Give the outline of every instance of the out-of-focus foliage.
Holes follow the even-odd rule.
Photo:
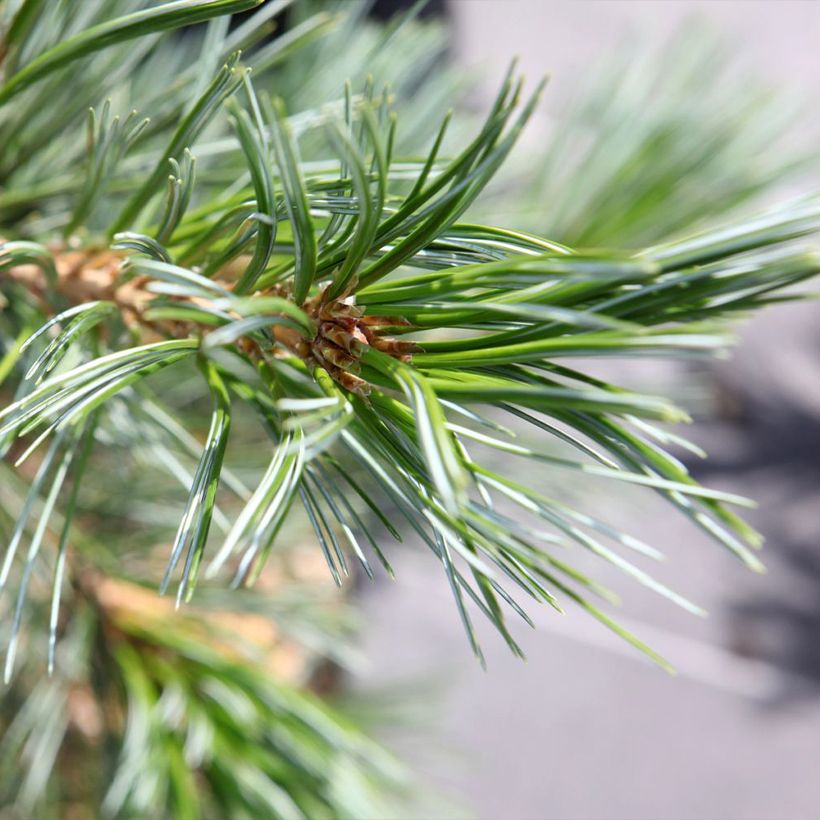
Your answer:
[[[350,722],[306,689],[304,654],[281,630],[306,628],[304,607],[328,610],[312,583],[308,589],[292,586],[287,595],[299,595],[296,605],[270,591],[263,599],[255,595],[230,600],[231,614],[205,595],[201,606],[175,614],[172,603],[133,583],[89,573],[75,581],[76,595],[52,676],[45,677],[35,647],[5,701],[13,719],[4,731],[0,785],[25,813],[51,811],[60,816],[102,808],[104,816],[201,817],[379,817],[393,814],[407,787],[401,767]],[[323,624],[322,634],[328,643],[341,637]],[[236,611],[243,605],[257,611]],[[51,779],[52,765],[59,777]]]
[[[549,125],[546,145],[534,164],[529,150],[517,197],[504,200],[500,209],[514,208],[516,222],[574,247],[638,248],[725,220],[730,215],[770,204],[773,196],[807,188],[807,179],[817,184],[820,158],[811,133],[803,127],[807,104],[759,74],[754,62],[739,57],[733,44],[701,23],[694,21],[662,43],[652,45],[630,38],[616,53],[605,53],[584,72],[558,79],[559,93],[563,99]]]

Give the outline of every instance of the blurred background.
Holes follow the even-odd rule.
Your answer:
[[[387,735],[422,777],[458,802],[450,814],[495,818],[816,818],[820,796],[820,547],[820,307],[811,301],[773,308],[738,327],[742,343],[730,360],[699,367],[661,364],[636,369],[613,363],[609,376],[676,396],[697,418],[687,436],[710,452],[706,461],[687,464],[701,481],[757,499],[749,520],[766,536],[766,575],[755,576],[649,495],[599,495],[593,500],[599,516],[633,531],[669,555],[658,576],[709,610],[708,619],[693,618],[639,588],[624,588],[623,622],[674,663],[679,675],[668,676],[579,614],[540,613],[536,631],[520,637],[529,663],[517,662],[496,635],[485,635],[488,671],[483,673],[469,652],[439,568],[426,550],[405,549],[395,556],[397,580],[362,589],[365,665],[354,686],[363,695],[384,693],[424,707]],[[652,243],[633,203],[647,201],[663,236],[686,230],[759,184],[761,197],[750,197],[740,211],[816,188],[820,129],[820,4],[813,2],[547,2],[543,0],[451,0],[433,5],[450,30],[450,60],[481,80],[468,94],[469,105],[485,106],[511,55],[518,54],[529,77],[551,74],[542,120],[532,127],[505,186],[484,208],[492,218],[538,229],[555,239],[588,245]],[[542,486],[553,488],[559,479],[544,470]],[[668,192],[668,225],[658,224]],[[545,163],[533,163],[547,145]],[[594,147],[577,150],[584,138]]]

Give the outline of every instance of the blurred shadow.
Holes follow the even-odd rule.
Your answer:
[[[776,497],[788,499],[788,504],[766,504],[762,529],[767,540],[766,563],[777,571],[770,573],[763,594],[742,593],[729,606],[728,647],[738,655],[764,660],[791,674],[784,676],[784,685],[776,698],[777,704],[820,693],[820,545],[815,537],[806,536],[806,527],[796,526],[795,515],[807,523],[817,519],[816,499],[820,485],[820,417],[779,396],[777,401],[719,378],[718,393],[723,411],[713,432],[731,432],[734,442],[741,445],[725,448],[711,446],[709,461],[688,464],[695,476],[705,482],[729,475],[752,475],[767,488],[776,489]]]

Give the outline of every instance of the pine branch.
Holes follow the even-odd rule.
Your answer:
[[[679,421],[687,416],[668,402],[591,379],[558,363],[566,357],[712,355],[724,350],[727,339],[708,322],[767,303],[774,292],[817,274],[817,256],[791,248],[790,242],[817,230],[820,209],[812,201],[739,226],[628,256],[579,253],[528,235],[454,223],[506,156],[533,108],[537,94],[518,111],[519,83],[509,74],[478,137],[448,164],[436,167],[437,139],[408,194],[401,194],[382,149],[392,125],[363,101],[356,122],[335,124],[330,131],[350,178],[300,168],[295,150],[271,107],[256,108],[257,125],[234,105],[234,116],[252,177],[250,214],[266,211],[279,221],[273,256],[253,254],[243,271],[230,272],[213,230],[232,202],[201,216],[179,216],[179,231],[196,224],[185,243],[213,248],[221,266],[203,265],[209,276],[171,262],[177,253],[172,230],[166,246],[132,237],[119,243],[135,252],[124,265],[134,331],[159,333],[168,339],[113,351],[50,377],[2,412],[0,433],[21,436],[39,432],[34,445],[79,423],[110,397],[190,355],[203,358],[209,379],[259,411],[272,439],[272,464],[218,555],[215,568],[235,560],[235,583],[257,576],[291,504],[300,499],[338,584],[348,569],[335,524],[339,524],[368,575],[373,571],[352,529],[358,524],[336,504],[326,480],[328,451],[341,445],[347,459],[380,476],[381,493],[408,516],[445,568],[471,636],[473,630],[461,597],[464,593],[508,637],[499,594],[516,613],[521,609],[500,581],[505,575],[538,602],[567,596],[606,621],[554,568],[553,542],[538,543],[533,530],[499,526],[492,495],[503,496],[549,525],[557,536],[593,552],[684,607],[693,608],[588,532],[583,516],[469,458],[465,442],[569,470],[653,488],[755,569],[761,564],[743,543],[756,537],[725,505],[745,505],[743,498],[698,486],[675,459],[646,438],[646,420]],[[228,403],[222,403],[203,454],[162,587],[167,588],[180,556],[188,550],[179,596],[193,589],[206,542],[227,435]],[[582,457],[575,459],[520,445],[509,431],[488,433],[450,419],[453,410],[470,415],[482,403],[522,418],[550,437],[566,428]],[[105,321],[105,313],[72,315],[50,346],[62,350]],[[269,158],[262,109],[267,109],[282,190],[266,179]],[[257,220],[227,244],[233,259],[264,226]],[[118,287],[108,280],[97,303],[124,305]],[[589,462],[586,441],[597,447],[604,464]],[[24,281],[34,275],[19,265],[10,275]],[[469,584],[460,563],[475,577],[480,593]],[[560,573],[578,581],[578,571],[565,566]],[[616,533],[619,546],[632,542]]]
[[[591,554],[692,613],[700,608],[653,578],[640,563],[660,552],[526,479],[534,465],[546,465],[557,482],[594,480],[652,490],[754,570],[761,538],[733,511],[750,501],[697,483],[671,451],[697,447],[656,424],[686,421],[687,414],[667,399],[630,390],[588,374],[587,359],[723,356],[728,319],[796,295],[794,287],[819,273],[820,203],[810,198],[755,219],[636,251],[587,251],[530,233],[467,221],[466,215],[505,162],[539,102],[542,84],[527,97],[513,65],[476,134],[450,160],[443,157],[449,118],[412,117],[429,128],[427,153],[402,157],[403,120],[393,115],[390,91],[369,80],[343,85],[331,52],[351,61],[357,79],[402,44],[399,27],[354,42],[360,17],[311,16],[283,38],[264,44],[258,32],[285,3],[267,3],[233,32],[221,17],[256,4],[250,0],[181,0],[147,9],[123,1],[130,13],[108,21],[103,3],[93,1],[82,21],[25,0],[9,22],[1,100],[0,284],[8,305],[0,317],[1,375],[15,390],[0,413],[0,437],[9,463],[37,463],[29,490],[16,493],[0,584],[13,594],[6,672],[9,678],[22,640],[25,605],[45,625],[55,676],[64,674],[57,633],[71,633],[91,653],[90,633],[97,629],[108,671],[125,693],[122,756],[105,807],[146,813],[172,805],[181,816],[201,814],[194,768],[223,810],[290,816],[361,815],[354,788],[340,796],[324,763],[335,754],[364,791],[395,775],[388,761],[372,781],[363,762],[371,747],[308,697],[270,682],[255,666],[206,645],[207,619],[194,613],[204,579],[252,586],[278,551],[290,523],[303,514],[337,585],[355,571],[392,573],[384,540],[412,533],[440,564],[471,647],[483,659],[473,620],[477,614],[492,623],[514,654],[522,655],[508,617],[533,625],[521,599],[557,610],[576,605],[659,663],[668,664],[597,605],[614,597],[571,559],[574,553]],[[168,485],[123,487],[107,508],[119,516],[169,517],[177,534],[159,569],[161,591],[176,589],[176,604],[149,599],[175,625],[160,629],[104,603],[96,568],[115,575],[125,559],[126,527],[112,544],[79,545],[75,526],[84,488],[123,450],[139,463],[140,480]],[[83,171],[78,139],[50,144],[52,135],[80,128],[89,88],[150,116],[150,123],[97,102]],[[319,98],[301,106],[265,96],[275,74],[283,88],[306,77]],[[37,564],[50,547],[55,560],[43,596],[33,583]],[[170,42],[160,32],[213,18],[198,36]],[[232,452],[244,436],[263,468],[255,475]],[[66,698],[64,680],[40,688],[32,707]],[[53,112],[42,112],[42,101],[61,84],[77,91]],[[86,615],[61,614],[61,594],[69,586]],[[53,760],[64,727],[40,741]],[[21,718],[16,743],[33,736],[36,722]],[[203,445],[196,413],[202,398],[208,407]],[[179,510],[168,502],[179,483],[188,494]],[[180,70],[168,73],[170,52],[179,50]],[[118,60],[134,77],[108,76]]]

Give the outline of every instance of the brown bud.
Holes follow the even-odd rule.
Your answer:
[[[400,340],[390,337],[385,337],[375,336],[371,343],[376,349],[380,351],[396,357],[404,357],[421,350],[420,346],[412,341],[406,341]]]
[[[360,322],[370,327],[387,327],[391,326],[398,327],[409,327],[413,324],[402,316],[390,316],[366,315],[361,317]]]
[[[320,320],[338,320],[343,319],[358,320],[361,316],[362,310],[354,305],[348,304],[344,302],[335,301],[320,305],[319,314]]]
[[[363,379],[347,371],[341,371],[334,378],[346,389],[361,396],[368,396],[371,391],[371,387],[369,383]]]
[[[340,368],[347,369],[352,367],[358,364],[356,359],[348,353],[336,345],[326,339],[320,338],[313,342],[313,350],[314,354],[328,362]]]
[[[306,359],[310,354],[311,350],[311,346],[309,342],[303,339],[297,343],[294,349],[294,353],[301,358]]]
[[[323,322],[320,326],[320,336],[331,341],[338,346],[352,354],[355,350],[355,341],[366,342],[366,338],[355,325],[351,330],[347,330],[340,325],[334,322]]]

